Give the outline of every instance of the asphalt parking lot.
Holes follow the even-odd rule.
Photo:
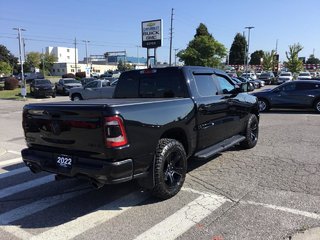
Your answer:
[[[183,191],[173,198],[166,201],[159,202],[141,189],[133,182],[118,185],[106,186],[98,190],[92,188],[87,183],[76,180],[54,181],[52,175],[44,173],[33,174],[22,164],[19,151],[25,146],[21,124],[21,113],[24,102],[4,100],[0,100],[0,124],[1,128],[0,141],[0,226],[1,239],[176,239],[206,239],[210,240],[245,239],[312,239],[312,234],[319,239],[320,233],[317,228],[320,224],[320,165],[319,154],[320,132],[320,115],[308,110],[303,111],[279,110],[261,114],[259,142],[255,148],[248,150],[242,150],[236,147],[222,153],[207,161],[189,161],[189,170]],[[54,98],[30,100],[39,102],[68,100],[68,97],[58,96]]]

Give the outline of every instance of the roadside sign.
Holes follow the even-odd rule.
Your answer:
[[[147,48],[156,48],[161,46],[162,44],[163,35],[162,30],[162,21],[163,20],[159,19],[158,20],[144,21],[141,26],[142,26],[142,47]]]

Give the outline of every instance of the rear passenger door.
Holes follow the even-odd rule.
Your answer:
[[[193,76],[197,91],[198,95],[195,100],[196,105],[197,109],[197,120],[198,142],[198,149],[200,150],[206,148],[219,142],[225,139],[226,123],[226,118],[228,115],[228,104],[223,95],[219,95],[219,90],[217,85],[213,78],[214,77],[213,73],[193,73]]]

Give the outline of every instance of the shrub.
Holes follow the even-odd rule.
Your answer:
[[[82,79],[80,78],[85,78],[86,76],[86,72],[77,72],[76,75],[76,77]]]
[[[4,83],[4,89],[7,90],[13,90],[19,87],[19,80],[13,77],[10,77],[6,79]]]
[[[72,73],[69,73],[62,75],[62,78],[75,78],[75,75]]]

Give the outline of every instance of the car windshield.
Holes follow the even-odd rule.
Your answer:
[[[68,83],[66,84],[73,83],[79,83],[79,81],[75,80],[64,80],[64,83]]]
[[[51,84],[52,83],[48,80],[35,80],[35,85],[47,84]]]
[[[291,76],[291,74],[289,73],[281,73],[280,76]]]

